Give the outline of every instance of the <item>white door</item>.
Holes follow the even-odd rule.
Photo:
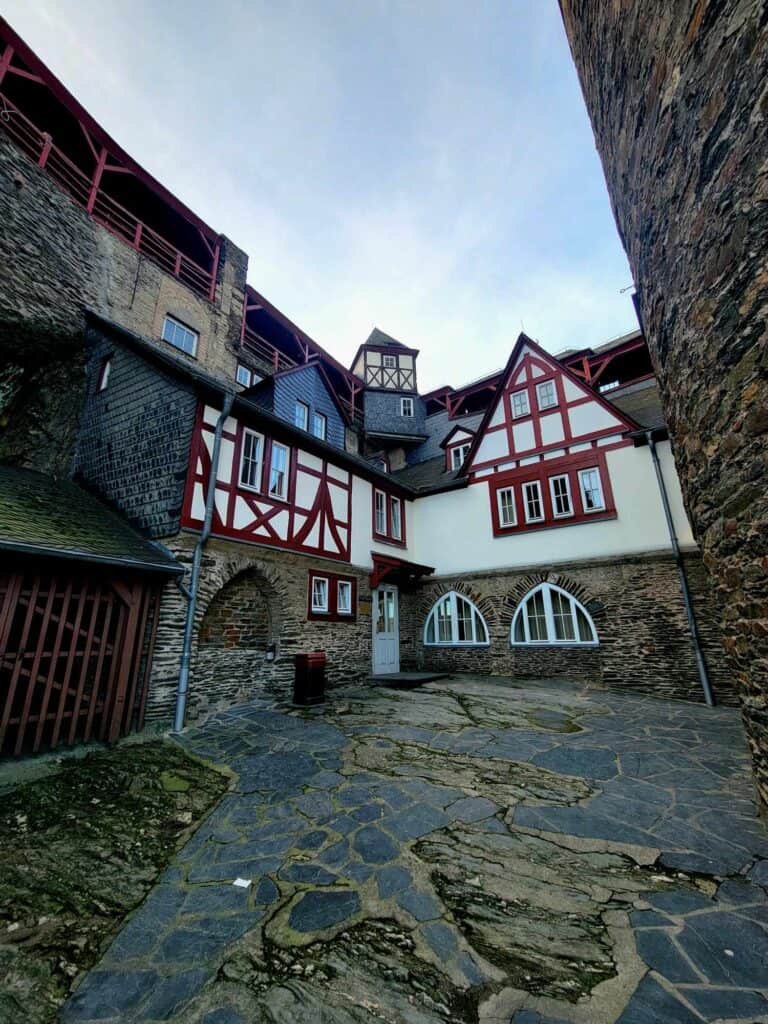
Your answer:
[[[398,594],[396,586],[384,585],[374,591],[373,624],[373,675],[386,674],[399,672],[400,663],[399,648]]]

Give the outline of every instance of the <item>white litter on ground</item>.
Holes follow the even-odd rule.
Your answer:
[[[252,879],[246,879],[237,877],[232,884],[237,887],[246,888],[250,887]]]

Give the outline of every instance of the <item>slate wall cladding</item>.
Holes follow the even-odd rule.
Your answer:
[[[279,417],[293,424],[294,420],[295,403],[300,400],[309,406],[309,430],[312,431],[312,416],[315,411],[326,416],[327,422],[327,442],[343,450],[345,445],[345,424],[317,369],[312,366],[306,366],[301,369],[274,379],[273,412]]]
[[[292,693],[295,653],[321,649],[327,654],[327,681],[330,688],[371,674],[371,598],[369,572],[345,565],[343,573],[357,579],[358,605],[357,622],[329,622],[307,621],[308,571],[339,571],[339,564],[249,544],[211,539],[204,549],[189,698],[190,720],[215,707],[265,694],[289,699]],[[171,720],[175,703],[186,603],[178,589],[170,584],[163,594],[149,694],[147,717],[166,722]],[[237,622],[237,607],[250,603],[259,613],[252,647],[240,645],[241,627]],[[183,533],[166,544],[183,564],[190,565],[196,535]],[[236,648],[212,645],[210,627],[205,633],[205,616],[215,600],[213,621],[218,621],[217,629],[236,640]],[[266,642],[277,644],[277,658],[271,664],[266,661]],[[269,635],[265,643],[262,614],[265,607],[270,624]],[[206,641],[199,645],[201,624]],[[227,623],[227,608],[233,613]],[[233,580],[235,585],[222,592]]]
[[[373,390],[365,390],[364,395],[364,418],[365,430],[380,433],[411,435],[425,435],[425,406],[423,400],[412,392],[407,393]],[[402,396],[414,401],[414,417],[403,417],[400,412]]]
[[[768,11],[763,0],[680,0],[635,0],[609,4],[601,0],[560,0],[564,21],[594,130],[616,218],[634,275],[645,332],[657,370],[687,510],[716,585],[726,647],[738,689],[762,799],[768,801],[768,346],[768,207],[764,175],[768,144],[765,85],[768,80]]]
[[[90,352],[87,370],[87,392],[82,414],[73,467],[74,474],[121,511],[132,524],[154,538],[170,537],[178,532],[192,435],[198,398],[191,387],[161,372],[146,361],[98,330],[89,327]],[[98,381],[103,360],[111,357],[111,368],[107,388],[99,392]]]
[[[451,419],[447,411],[443,411],[426,417],[424,432],[428,434],[428,440],[407,454],[407,463],[413,464],[440,456],[445,457],[445,449],[440,446],[442,441],[455,426],[464,426],[471,430],[475,431],[483,418],[482,414]]]
[[[565,678],[698,701],[702,698],[676,567],[670,557],[655,557],[577,563],[548,568],[445,577],[422,585],[417,591],[401,596],[401,664],[432,670],[485,673],[523,678]],[[510,647],[511,620],[522,596],[545,579],[557,584],[576,596],[590,612],[599,635],[599,647]],[[422,637],[427,615],[438,597],[451,589],[466,595],[477,605],[488,624],[490,647],[425,647]],[[713,597],[706,572],[698,555],[689,555],[685,561],[712,683],[720,703],[735,703],[736,698],[729,675],[722,668],[723,657]]]

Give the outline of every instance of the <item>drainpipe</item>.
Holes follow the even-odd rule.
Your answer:
[[[693,608],[686,574],[676,534],[665,483],[652,431],[646,431],[645,435],[651,454],[661,497],[675,561],[678,570],[685,609],[694,649],[698,672],[706,704],[711,707],[716,706],[701,646],[695,615]]]
[[[234,397],[233,393],[225,392],[222,409],[216,423],[206,497],[203,525],[194,549],[189,587],[180,586],[187,601],[187,609],[178,683],[173,732],[181,732],[184,726],[190,671],[191,654],[198,589],[203,549],[211,533],[215,496],[215,489],[223,427],[232,407]]]

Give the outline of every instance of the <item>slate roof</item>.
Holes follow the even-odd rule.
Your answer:
[[[378,327],[374,327],[364,344],[368,345],[385,346],[407,349],[408,347],[396,339],[382,331]]]
[[[69,481],[57,480],[36,471],[0,465],[0,551],[43,555],[172,574],[180,573],[184,569],[171,555],[158,545],[142,537],[114,512],[88,493]]]
[[[601,397],[608,399],[618,410],[630,416],[641,427],[655,428],[665,426],[665,419],[662,407],[658,385],[656,379],[651,379],[605,394]]]
[[[466,478],[459,475],[457,471],[445,471],[445,454],[409,465],[402,469],[391,474],[393,479],[420,494],[437,489],[449,488],[453,485],[462,487],[466,482]]]

